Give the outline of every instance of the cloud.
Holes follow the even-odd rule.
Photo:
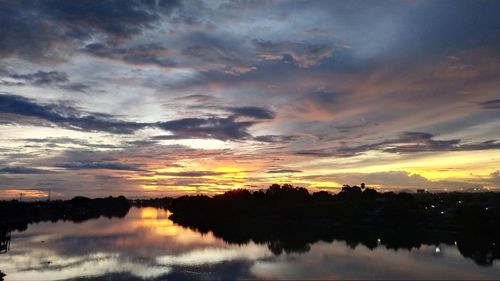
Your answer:
[[[123,41],[141,33],[145,30],[152,29],[162,18],[181,6],[181,2],[174,0],[146,1],[134,0],[125,2],[114,0],[92,1],[81,1],[48,0],[44,1],[0,1],[0,38],[4,38],[0,44],[0,53],[3,57],[15,55],[29,59],[48,59],[61,56],[57,51],[57,47],[73,47],[94,37],[105,37],[110,42]]]
[[[311,29],[304,30],[303,33],[305,36],[312,37],[325,37],[331,35],[332,32],[329,31],[325,29],[319,28],[309,28]]]
[[[156,44],[149,44],[130,47],[116,47],[110,46],[100,43],[93,43],[85,46],[82,50],[86,53],[102,58],[117,60],[134,65],[150,65],[168,68],[174,67],[177,65],[171,57],[171,52],[169,49]]]
[[[247,107],[238,107],[228,108],[233,114],[236,117],[249,117],[259,119],[272,119],[276,116],[274,112],[267,109],[253,106],[249,106]]]
[[[344,146],[296,151],[296,155],[308,155],[322,157],[329,157],[333,156],[340,157],[347,157],[354,156],[367,151],[374,150],[391,153],[410,153],[431,152],[454,151],[472,151],[477,150],[500,149],[500,142],[494,140],[472,143],[462,143],[461,139],[443,140],[434,140],[434,134],[418,132],[405,132],[396,139],[392,139],[370,144],[355,146]]]
[[[255,48],[257,57],[264,60],[281,60],[285,62],[292,62],[303,68],[307,68],[318,65],[322,60],[331,57],[334,51],[333,47],[322,45],[316,45],[303,41],[270,41],[255,39],[252,42]]]
[[[81,111],[76,108],[70,106],[59,104],[38,104],[33,100],[20,96],[4,94],[0,96],[0,113],[6,113],[39,118],[69,129],[76,129],[90,131],[101,131],[119,134],[131,134],[136,130],[146,127],[147,124],[117,120],[108,115]]]
[[[188,139],[194,139],[198,137],[193,136],[192,137],[179,135],[178,135],[158,135],[150,137],[152,138],[150,139],[154,140],[171,140]]]
[[[39,118],[68,129],[76,129],[88,131],[100,131],[118,134],[132,134],[137,130],[149,127],[155,127],[172,132],[179,138],[213,138],[222,140],[239,139],[251,139],[248,128],[256,123],[256,121],[236,121],[236,117],[250,117],[256,119],[270,119],[274,117],[274,112],[262,108],[254,107],[235,107],[227,109],[233,114],[227,117],[189,118],[151,123],[142,123],[119,120],[110,115],[90,112],[84,112],[76,108],[70,106],[59,104],[38,104],[33,100],[20,96],[4,94],[0,96],[0,113],[6,113]]]
[[[61,85],[60,87],[63,89],[70,90],[68,91],[83,92],[87,92],[91,87],[90,85],[83,83],[68,83],[70,84]]]
[[[11,74],[10,77],[19,80],[35,85],[47,85],[67,82],[68,80],[67,74],[62,72],[56,71],[51,71],[47,72],[43,71],[38,71],[33,73],[19,74]]]
[[[0,86],[14,93],[0,96],[0,166],[17,165],[42,168],[62,163],[131,162],[156,169],[180,161],[188,170],[196,160],[196,168],[246,164],[249,176],[241,180],[241,186],[262,184],[274,174],[266,171],[293,170],[279,165],[297,160],[303,173],[290,174],[291,179],[324,169],[328,161],[299,156],[334,157],[368,156],[338,160],[332,169],[371,170],[395,158],[407,161],[433,161],[448,151],[500,149],[496,123],[498,104],[499,72],[498,35],[494,26],[499,26],[498,3],[480,3],[447,1],[409,6],[405,2],[377,4],[318,1],[295,2],[279,1],[233,1],[213,4],[209,1],[107,0],[97,1],[62,0],[22,1],[0,0]],[[2,176],[18,180],[0,183],[4,187],[50,185],[52,180],[68,193],[91,192],[89,187],[99,186],[93,174],[115,174],[111,171],[82,171],[69,169],[61,174],[29,177]],[[452,163],[450,168],[468,166],[475,175],[483,167],[495,167],[495,159],[481,156],[470,160],[478,164]],[[103,151],[102,158],[73,158],[60,156],[68,150]],[[143,181],[127,178],[114,189],[127,185],[140,194]],[[164,147],[168,143],[182,143],[199,149]],[[201,184],[217,184],[208,175]],[[198,178],[175,181],[182,182],[200,183]],[[55,138],[66,134],[79,139]],[[207,139],[234,141],[222,144]],[[440,25],[432,24],[437,14]],[[161,141],[199,139],[195,141]]]
[[[301,170],[289,169],[272,169],[274,170],[269,170],[265,172],[268,173],[273,174],[290,173],[302,173],[302,171]]]
[[[223,140],[227,140],[234,139],[239,140],[252,138],[248,131],[249,127],[255,124],[255,122],[245,121],[247,122],[238,122],[232,117],[223,118],[217,117],[211,117],[209,118],[188,118],[176,120],[157,123],[156,126],[162,129],[173,132],[177,137],[186,138],[211,138]]]
[[[0,173],[15,174],[45,174],[52,173],[54,172],[46,170],[40,169],[27,167],[17,166],[9,166],[11,167],[6,167],[0,168]]]
[[[54,165],[56,167],[74,170],[85,169],[105,169],[113,170],[136,171],[143,171],[138,164],[134,164],[118,162],[68,162],[66,163],[62,163]]]
[[[213,138],[223,140],[228,140],[232,139],[237,140],[251,139],[252,137],[247,129],[258,122],[257,120],[266,120],[275,118],[275,113],[269,109],[254,106],[238,107],[224,107],[214,106],[210,107],[204,106],[203,108],[211,108],[211,109],[228,111],[230,115],[226,117],[191,118],[155,123],[157,127],[173,132],[174,135],[155,136],[154,139],[160,139],[164,140],[173,139],[204,138]],[[241,117],[246,117],[256,120],[248,121],[236,121]]]
[[[199,94],[195,94],[193,95],[189,95],[181,97],[175,98],[175,101],[182,101],[193,102],[204,103],[213,101],[216,99],[212,96]]]
[[[192,58],[201,59],[206,62],[211,62],[225,64],[230,64],[242,62],[241,61],[238,56],[232,51],[222,46],[204,44],[206,45],[195,45],[185,48],[182,52],[183,55]]]
[[[297,136],[289,135],[262,135],[260,136],[256,136],[254,139],[254,140],[262,142],[275,143],[283,143],[293,141],[299,138]]]
[[[79,83],[70,82],[67,73],[60,71],[40,71],[29,73],[20,74],[18,73],[12,73],[8,74],[8,78],[15,80],[13,81],[0,80],[0,85],[11,86],[21,86],[30,85],[43,87],[46,86],[56,86],[60,88],[65,90],[81,92],[85,92],[91,88],[91,86],[87,84],[79,82]]]
[[[420,187],[429,185],[430,181],[421,175],[409,173],[405,171],[384,171],[386,172],[362,173],[341,173],[322,175],[314,175],[303,177],[304,178],[317,180],[332,181],[342,184],[347,184],[351,185],[355,184],[359,184],[363,182],[369,185],[382,185],[388,187],[399,188]]]
[[[0,85],[3,86],[23,86],[26,84],[22,82],[17,82],[2,80],[0,80]]]
[[[461,141],[459,139],[447,140],[434,140],[434,135],[428,133],[416,132],[407,132],[401,135],[399,139],[386,141],[377,146],[383,149],[382,150],[386,152],[399,153],[421,152],[432,151],[436,151],[463,150],[467,150],[463,145],[459,145]]]
[[[493,99],[495,100],[490,100],[482,102],[479,103],[479,106],[484,109],[500,109],[500,99]]]
[[[34,143],[41,144],[47,147],[57,147],[61,145],[73,145],[86,147],[91,148],[109,149],[113,149],[120,148],[120,146],[104,143],[95,143],[87,141],[80,139],[71,138],[67,137],[49,137],[47,138],[33,138],[15,139],[18,141],[25,143]]]
[[[236,48],[230,48],[223,46],[227,42],[219,42],[219,40],[201,36],[195,41],[200,41],[200,44],[192,45],[182,50],[182,55],[187,59],[192,61],[193,66],[203,72],[206,72],[212,70],[218,71],[235,76],[239,76],[248,73],[257,69],[256,67],[252,65],[252,60],[245,56],[243,50]]]
[[[208,176],[220,176],[225,174],[227,174],[223,172],[205,171],[186,171],[182,172],[166,172],[156,173],[156,175],[170,176],[175,177],[185,177],[192,178]]]
[[[93,2],[79,1],[49,0],[41,2],[39,7],[52,19],[59,24],[64,24],[68,30],[66,33],[69,36],[80,38],[90,31],[107,34],[111,36],[127,38],[131,36],[139,33],[144,29],[151,28],[153,23],[159,20],[161,14],[168,14],[180,5],[180,1],[169,1],[165,0],[155,1],[138,1],[136,0],[124,2],[113,0],[108,0]]]
[[[489,177],[488,182],[490,182],[499,186],[500,186],[500,170],[496,170],[498,171],[495,171],[491,173],[490,173]]]
[[[399,140],[389,141],[379,146],[386,146],[382,149],[384,152],[399,153],[428,152],[451,151],[470,151],[477,150],[500,149],[500,142],[493,140],[475,143],[462,143],[460,139],[444,140],[433,140],[434,136],[428,133],[408,132],[402,135]]]
[[[340,173],[321,175],[313,175],[301,177],[301,179],[310,179],[316,181],[336,182],[340,184],[359,185],[360,183],[364,183],[368,186],[373,185],[378,186],[384,190],[401,190],[416,191],[416,189],[424,188],[437,191],[443,191],[448,190],[453,191],[464,191],[482,188],[481,184],[466,181],[452,180],[431,180],[421,175],[404,171],[381,171],[383,172],[361,173]]]

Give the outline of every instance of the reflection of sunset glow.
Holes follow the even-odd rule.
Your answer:
[[[140,209],[140,218],[132,222],[131,228],[135,229],[139,228],[147,231],[145,234],[152,239],[157,239],[154,237],[169,237],[180,243],[194,243],[199,240],[210,241],[215,241],[216,239],[211,232],[202,236],[201,234],[186,228],[177,225],[167,218],[172,214],[168,211],[149,207]]]
[[[157,219],[158,215],[158,209],[154,208],[143,208],[141,211],[141,217],[143,220],[146,219]]]
[[[164,211],[154,208],[143,208],[141,211],[141,220],[137,222],[139,226],[154,230],[156,234],[164,236],[176,236],[179,232],[180,226],[175,225],[172,221],[168,219],[169,212]]]

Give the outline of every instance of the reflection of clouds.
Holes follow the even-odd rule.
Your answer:
[[[30,225],[27,231],[19,233],[14,232],[12,236],[11,251],[4,255],[0,255],[0,269],[7,274],[7,280],[59,280],[86,276],[91,278],[119,274],[145,279],[158,278],[172,278],[189,279],[202,276],[212,279],[260,278],[265,279],[398,279],[407,278],[424,279],[428,278],[441,279],[494,279],[500,275],[500,263],[496,260],[491,267],[480,267],[471,260],[463,257],[455,246],[438,245],[440,252],[436,253],[436,245],[425,245],[411,251],[403,250],[395,251],[382,247],[371,250],[362,245],[352,248],[343,242],[319,242],[311,245],[310,251],[300,254],[294,253],[290,254],[272,255],[267,246],[251,242],[245,245],[235,245],[226,243],[211,233],[203,234],[177,225],[168,219],[169,213],[163,210],[148,208],[132,208],[124,219],[113,219],[101,218],[76,224],[68,222],[52,223],[48,222]]]
[[[62,256],[50,251],[45,251],[39,253],[35,251],[12,257],[7,263],[1,260],[3,270],[8,273],[8,280],[60,280],[85,276],[90,277],[103,275],[111,273],[126,272],[138,277],[145,278],[153,278],[168,273],[171,269],[168,267],[136,262],[126,258],[117,253],[95,253],[88,255],[76,257],[69,257]],[[20,266],[25,266],[25,268],[20,268]]]
[[[500,273],[499,263],[494,267],[477,270],[477,266],[470,260],[464,259],[455,247],[440,246],[441,250],[440,254],[435,253],[436,246],[422,246],[420,250],[406,251],[394,251],[382,247],[371,250],[363,246],[359,246],[354,249],[349,248],[344,242],[327,243],[321,242],[311,246],[311,251],[300,255],[295,254],[277,257],[271,260],[262,260],[255,262],[250,270],[257,278],[270,279],[302,280],[307,279],[427,279],[495,279]]]
[[[157,264],[172,265],[191,265],[214,264],[226,261],[231,261],[244,259],[249,260],[257,260],[272,256],[268,249],[253,243],[251,243],[244,246],[239,246],[228,248],[208,248],[191,251],[180,255],[172,255],[160,256],[156,258]]]
[[[14,244],[21,236],[23,246],[40,247],[40,243],[44,240],[46,247],[54,247],[60,252],[70,255],[76,253],[86,254],[93,251],[113,251],[117,250],[140,256],[149,256],[156,253],[160,254],[166,251],[174,253],[188,251],[198,247],[215,246],[223,246],[224,242],[220,239],[214,237],[212,233],[203,234],[177,225],[168,219],[169,213],[163,210],[157,210],[153,208],[131,208],[125,219],[113,219],[101,218],[76,224],[70,223],[71,227],[66,223],[54,223],[46,222],[30,226],[27,232],[19,233],[19,238],[14,238]]]

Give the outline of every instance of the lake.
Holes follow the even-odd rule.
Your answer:
[[[370,248],[361,244],[353,244],[340,240],[312,242],[300,251],[272,251],[273,246],[265,243],[229,243],[217,237],[210,231],[203,233],[177,225],[169,219],[169,214],[166,210],[151,208],[132,208],[124,218],[109,218],[103,217],[78,223],[68,221],[46,222],[30,225],[26,231],[12,233],[8,252],[0,254],[0,270],[7,274],[5,280],[132,280],[224,279],[411,279],[500,279],[500,262],[496,259],[489,266],[480,265],[473,259],[464,257],[457,246],[451,244],[425,245],[410,249],[389,249],[383,244]]]

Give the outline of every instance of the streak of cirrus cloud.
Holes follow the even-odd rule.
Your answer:
[[[279,1],[77,1],[43,0],[39,1],[1,1],[0,9],[0,197],[27,196],[42,197],[50,191],[54,197],[115,195],[140,196],[176,195],[195,192],[218,193],[235,187],[264,188],[271,183],[290,183],[311,188],[334,191],[343,184],[365,183],[383,190],[413,190],[417,188],[440,190],[499,189],[500,113],[499,109],[500,67],[500,3],[493,1]]]

